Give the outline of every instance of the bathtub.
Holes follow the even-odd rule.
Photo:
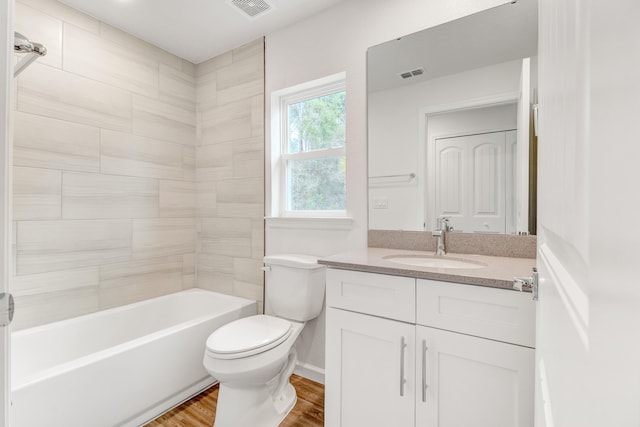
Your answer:
[[[139,426],[203,390],[215,382],[206,372],[202,363],[206,338],[213,330],[230,321],[257,313],[257,304],[253,301],[198,289],[193,289],[141,302],[12,333],[12,427],[88,427]]]

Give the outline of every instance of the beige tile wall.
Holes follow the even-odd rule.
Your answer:
[[[18,77],[14,133],[14,271],[13,290],[17,306],[14,328],[19,329],[109,308],[196,286],[262,301],[264,285],[261,261],[264,253],[264,45],[263,38],[196,66],[53,0],[18,0],[16,7],[16,30],[47,46],[49,52]]]
[[[196,174],[198,225],[197,282],[198,287],[263,301],[264,277],[261,269],[264,248],[264,41],[261,39],[198,65],[196,73],[197,121]]]
[[[189,288],[196,285],[196,66],[53,0],[18,0],[16,7],[16,30],[47,46],[49,54],[30,66],[18,78],[14,133],[14,217],[15,275],[12,286],[16,301],[15,329],[49,322]],[[245,281],[259,287],[256,279],[241,276],[236,293],[249,294]],[[242,230],[251,256],[251,218]],[[244,152],[231,143],[227,159]],[[233,79],[227,76],[225,84],[233,86]],[[240,203],[248,199],[244,190]],[[250,107],[244,115],[253,114]]]

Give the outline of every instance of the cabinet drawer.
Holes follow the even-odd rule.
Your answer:
[[[415,323],[415,293],[416,279],[410,278],[371,273],[334,269],[330,268],[327,272],[327,286],[326,290],[327,306],[408,322]]]
[[[535,304],[530,294],[500,289],[419,279],[417,283],[417,324],[438,328],[530,347],[535,347]]]

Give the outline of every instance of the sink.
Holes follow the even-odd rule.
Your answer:
[[[400,264],[412,266],[432,268],[455,269],[474,269],[483,268],[487,266],[486,264],[476,261],[454,258],[440,257],[425,255],[401,254],[383,256],[382,258],[388,261]]]

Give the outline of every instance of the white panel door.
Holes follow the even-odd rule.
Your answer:
[[[506,233],[506,212],[505,208],[506,194],[505,174],[506,170],[506,151],[505,132],[490,133],[437,139],[435,144],[436,192],[436,214],[450,216],[455,231],[481,233]]]
[[[334,427],[413,427],[414,423],[415,386],[414,377],[414,347],[415,325],[331,308],[327,308],[326,373],[326,389],[333,391],[326,396],[325,407],[326,426]]]
[[[635,427],[640,425],[640,344],[638,328],[640,324],[640,288],[638,279],[640,228],[636,225],[640,206],[637,185],[640,180],[638,132],[640,58],[638,54],[640,3],[636,0],[622,0],[614,4],[595,0],[541,0],[539,19],[540,96],[539,100],[538,267],[540,274],[540,298],[538,303],[537,348],[536,427]]]
[[[416,396],[416,427],[533,427],[534,349],[423,326],[416,326],[416,355],[418,380]]]
[[[9,285],[8,258],[10,251],[10,220],[9,216],[10,208],[9,199],[11,184],[10,174],[11,144],[11,117],[13,74],[12,49],[10,47],[13,40],[13,12],[14,0],[0,1],[0,158],[0,242],[0,292],[7,293]],[[0,327],[0,427],[9,427],[10,389],[10,327]]]

